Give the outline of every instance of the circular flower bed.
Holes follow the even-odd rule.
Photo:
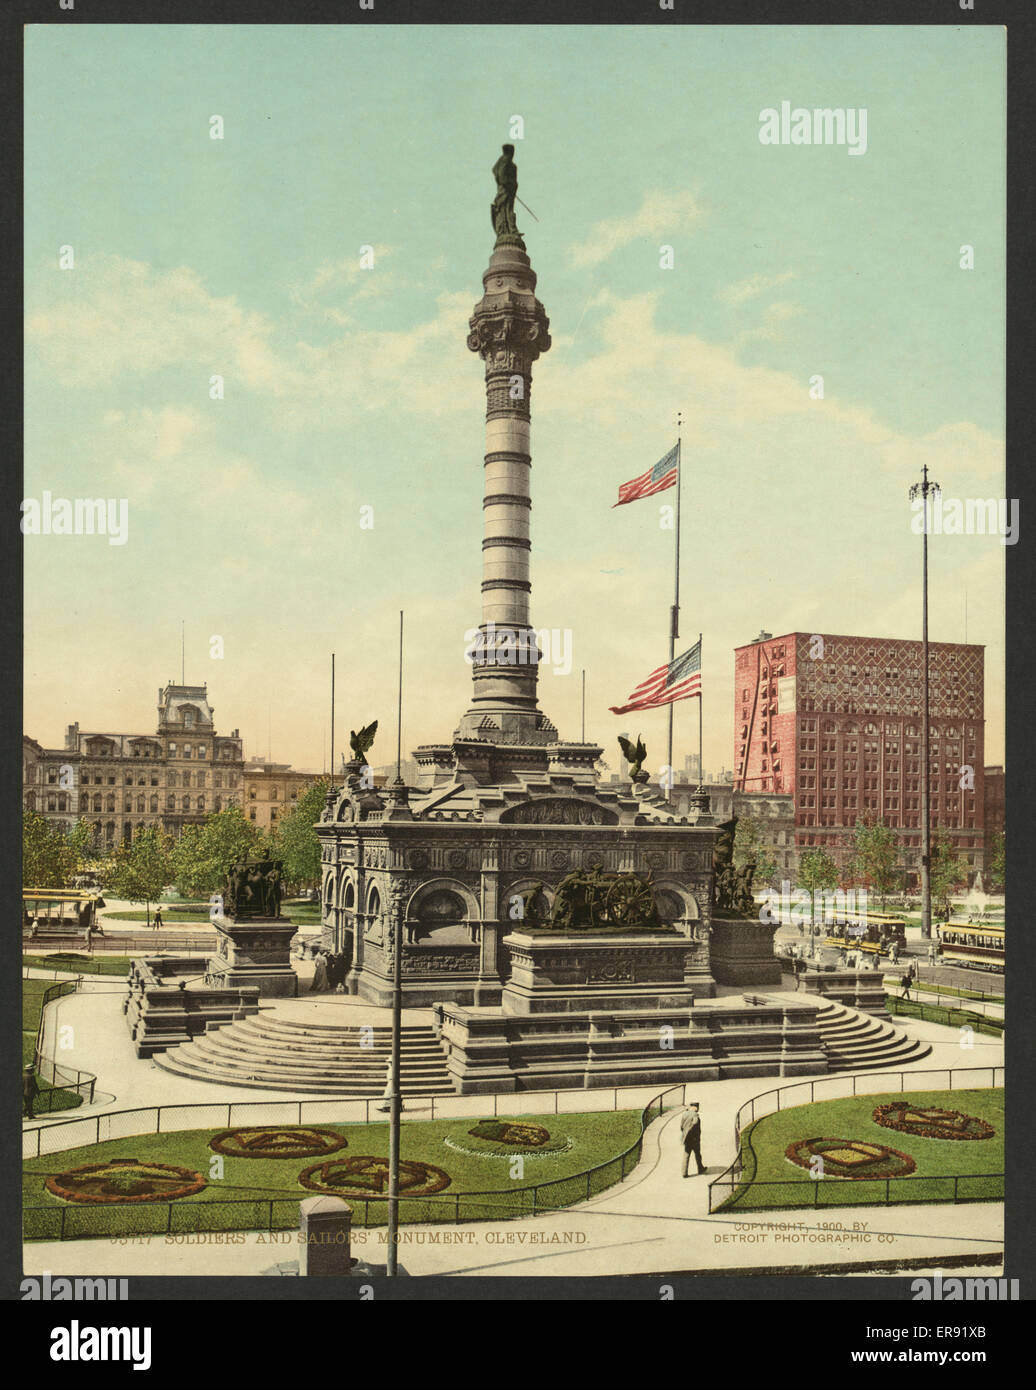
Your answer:
[[[864,1141],[835,1138],[810,1138],[796,1141],[788,1146],[785,1152],[786,1159],[799,1166],[808,1169],[813,1158],[819,1156],[823,1161],[823,1176],[859,1180],[908,1176],[916,1170],[916,1163],[910,1156],[883,1145]]]
[[[335,1159],[311,1165],[300,1173],[298,1181],[306,1189],[335,1195],[382,1196],[388,1192],[389,1168],[387,1157],[354,1156],[346,1159]],[[400,1194],[411,1197],[428,1195],[441,1191],[451,1183],[451,1176],[444,1170],[420,1161],[400,1160]]]
[[[207,1185],[202,1175],[185,1167],[129,1158],[83,1165],[46,1178],[45,1187],[53,1194],[65,1200],[80,1203],[110,1204],[167,1201],[192,1195],[202,1190]]]
[[[515,1154],[526,1155],[530,1157],[551,1157],[569,1151],[573,1146],[573,1140],[567,1137],[552,1137],[547,1129],[531,1122],[498,1118],[480,1120],[468,1133],[470,1141],[447,1136],[442,1140],[447,1147],[469,1156],[506,1158]]]
[[[347,1140],[333,1130],[313,1127],[245,1127],[220,1132],[209,1141],[209,1148],[226,1156],[269,1159],[313,1157],[330,1154],[347,1146]]]
[[[984,1120],[961,1112],[934,1107],[916,1107],[905,1100],[879,1106],[873,1112],[872,1118],[884,1127],[920,1137],[953,1140],[976,1140],[987,1139],[995,1135],[996,1129]]]
[[[540,1149],[549,1144],[551,1140],[550,1132],[541,1126],[528,1122],[495,1118],[482,1120],[468,1132],[472,1137],[495,1142],[512,1147],[535,1148]]]

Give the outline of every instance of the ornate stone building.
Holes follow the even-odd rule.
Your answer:
[[[246,817],[261,831],[275,831],[281,819],[292,811],[305,791],[316,782],[328,780],[322,774],[297,770],[286,764],[275,763],[259,758],[248,760],[243,769],[243,798],[241,803]]]
[[[206,687],[169,684],[158,692],[158,721],[155,735],[83,731],[77,722],[67,727],[64,749],[46,749],[27,736],[23,739],[24,809],[37,811],[68,830],[82,817],[96,825],[98,842],[106,848],[130,839],[139,826],[161,826],[177,837],[185,825],[201,823],[209,813],[242,802],[243,745],[237,728],[229,735],[217,734]]]
[[[359,761],[348,765],[345,786],[331,792],[318,830],[323,854],[323,919],[327,944],[353,951],[349,989],[380,1004],[390,1001],[394,944],[401,933],[404,1000],[409,1006],[443,1002],[496,1006],[526,948],[520,939],[526,902],[548,915],[561,882],[574,871],[600,867],[611,885],[615,875],[633,872],[649,878],[660,918],[674,930],[667,949],[680,958],[666,967],[679,982],[672,999],[713,992],[708,956],[714,820],[700,807],[677,816],[632,783],[602,785],[594,769],[602,748],[564,740],[537,702],[538,650],[530,618],[530,404],[533,363],[552,346],[548,323],[521,235],[499,231],[466,343],[484,361],[487,403],[483,490],[481,622],[474,652],[472,700],[449,741],[415,749],[419,783],[364,791]],[[612,971],[623,998],[659,997],[657,980],[631,981],[604,953],[583,971]]]

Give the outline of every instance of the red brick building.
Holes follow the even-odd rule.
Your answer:
[[[735,786],[744,791],[792,795],[797,849],[820,845],[843,864],[856,820],[882,820],[900,834],[908,887],[916,884],[920,865],[922,642],[797,632],[774,638],[766,633],[735,651]],[[931,824],[934,829],[945,829],[976,873],[984,867],[984,647],[977,645],[930,643]]]
[[[990,866],[995,850],[995,841],[997,834],[1005,831],[1006,791],[1004,766],[999,765],[984,768],[984,808],[985,860],[986,866]],[[987,872],[985,887],[989,891],[989,876]]]

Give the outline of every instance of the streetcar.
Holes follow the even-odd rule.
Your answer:
[[[876,957],[880,954],[889,955],[894,943],[901,953],[906,948],[906,923],[904,919],[893,914],[867,912],[862,919],[847,918],[833,923],[824,944],[829,947],[844,950],[859,950],[865,955]]]
[[[1004,972],[1005,948],[1005,925],[1001,923],[950,920],[935,924],[935,934],[938,941],[938,953],[940,960],[946,963],[999,972]]]
[[[36,935],[77,935],[92,931],[103,934],[98,924],[98,911],[105,906],[105,901],[97,889],[23,889],[23,932],[31,937],[34,919],[38,924]]]

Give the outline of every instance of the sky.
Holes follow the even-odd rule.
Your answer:
[[[619,487],[670,449],[683,411],[681,649],[703,633],[705,769],[733,766],[733,649],[765,630],[919,637],[921,548],[907,494],[925,462],[949,499],[1004,496],[1004,30],[994,27],[281,27],[141,25],[29,26],[26,32],[26,497],[126,499],[126,544],[95,535],[26,535],[25,732],[58,747],[66,725],[136,732],[155,728],[157,687],[180,678],[183,620],[186,681],[207,684],[219,731],[240,727],[246,752],[320,770],[328,757],[331,652],[337,653],[336,740],[379,717],[375,763],[394,757],[398,612],[405,611],[404,748],[448,740],[472,693],[464,637],[480,621],[484,367],[464,343],[493,241],[489,213],[500,143],[515,143],[523,230],[554,341],[532,371],[532,624],[571,632],[571,671],[540,669],[540,704],[566,738],[580,737],[580,671],[587,671],[587,731],[616,766],[615,734],[638,731],[661,766],[667,714],[610,715],[666,656],[674,537],[659,509],[672,493],[613,509]],[[1003,761],[1004,547],[996,535],[942,535],[930,538],[931,639],[986,644],[986,762]],[[760,112],[791,106],[867,109],[867,147],[761,144]],[[676,762],[697,748],[697,708],[676,707]]]

